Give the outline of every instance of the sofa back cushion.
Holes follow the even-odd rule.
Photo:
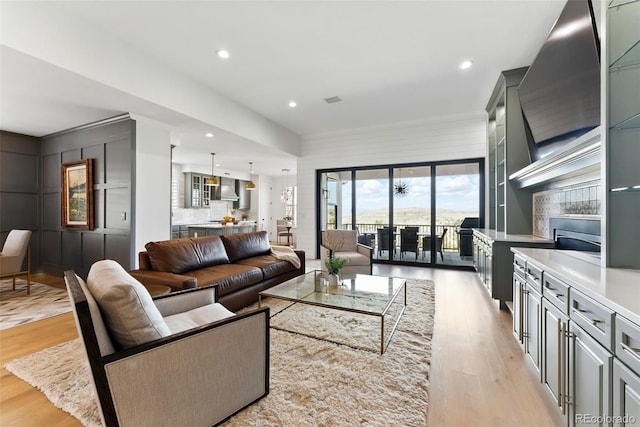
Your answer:
[[[271,252],[271,247],[268,239],[268,235],[267,231],[260,231],[258,232],[244,233],[240,234],[221,236],[222,241],[226,250],[230,262],[234,262],[246,258],[268,254]]]
[[[178,274],[202,268],[216,265],[230,263],[224,246],[219,236],[208,236],[206,237],[177,239],[157,242],[150,242],[145,245],[152,268],[155,271],[169,272]]]
[[[170,335],[171,332],[153,301],[149,293],[143,285],[125,271],[117,262],[110,260],[102,260],[93,264],[88,274],[87,285],[88,289],[97,302],[104,316],[108,327],[115,340],[124,348],[131,347]]]

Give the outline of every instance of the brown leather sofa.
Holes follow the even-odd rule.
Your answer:
[[[215,286],[217,301],[233,312],[258,301],[258,292],[305,273],[305,251],[294,251],[300,261],[300,267],[296,269],[292,263],[277,258],[271,254],[271,248],[266,231],[241,234],[178,239],[148,243],[144,246],[147,250],[139,253],[139,268],[129,273],[145,285],[156,284],[169,286],[175,291],[196,287]]]

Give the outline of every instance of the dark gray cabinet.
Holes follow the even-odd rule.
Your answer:
[[[185,193],[185,208],[193,208],[208,207],[211,197],[211,189],[216,187],[212,187],[205,185],[206,179],[210,176],[189,172],[184,173]]]
[[[585,425],[581,417],[585,416],[594,417],[602,417],[603,421],[612,414],[612,383],[613,355],[579,326],[570,321],[569,331],[570,331],[568,374],[568,392],[566,398],[568,402],[568,426]],[[599,425],[608,425],[611,423],[603,423]]]
[[[566,408],[567,402],[565,398],[567,387],[567,340],[569,317],[557,307],[550,302],[546,298],[542,298],[541,311],[541,358],[540,362],[542,383],[547,387],[563,414],[566,414]]]
[[[607,36],[603,54],[603,58],[608,66],[608,72],[603,73],[602,78],[606,80],[607,98],[603,99],[603,106],[606,110],[605,116],[608,120],[603,127],[606,159],[606,166],[604,175],[606,204],[606,265],[612,267],[640,269],[640,259],[637,255],[637,244],[640,239],[640,216],[636,214],[640,209],[640,171],[637,160],[640,156],[640,57],[640,1],[612,1],[607,3]]]
[[[488,115],[488,158],[489,228],[502,232],[524,234],[532,234],[532,203],[531,190],[518,188],[516,184],[509,181],[510,175],[530,164],[531,160],[529,153],[527,136],[517,88],[529,67],[525,67],[501,72],[486,108]]]
[[[524,324],[523,338],[524,352],[528,355],[536,370],[540,371],[540,326],[541,304],[541,295],[535,287],[530,284],[528,280],[526,281],[523,302],[524,311],[523,314],[523,326]]]
[[[626,366],[618,360],[615,360],[613,366],[613,407],[612,416],[615,425],[632,425],[637,423],[640,418],[640,376]]]
[[[514,258],[511,247],[531,247],[552,248],[554,244],[552,240],[523,235],[510,235],[493,230],[481,229],[473,229],[473,246],[474,264],[479,276],[492,298],[500,300],[500,307],[512,309],[513,293],[512,275]]]

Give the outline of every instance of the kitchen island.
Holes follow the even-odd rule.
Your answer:
[[[256,231],[256,225],[254,221],[241,221],[236,224],[230,223],[223,225],[221,223],[215,222],[200,224],[193,224],[187,226],[189,237],[199,237],[217,235],[222,235],[244,233]]]

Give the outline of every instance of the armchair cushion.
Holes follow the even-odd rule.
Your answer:
[[[214,303],[199,307],[189,311],[168,316],[164,318],[165,321],[172,334],[180,332],[200,326],[208,324],[215,321],[221,320],[225,318],[234,316],[234,314],[228,310],[222,305],[218,303]]]
[[[323,245],[336,252],[356,252],[357,242],[356,230],[327,230],[322,233],[322,245]]]
[[[170,330],[145,287],[125,271],[117,262],[110,260],[103,260],[93,264],[88,274],[87,286],[103,312],[108,327],[116,341],[124,348],[128,348],[170,335]]]

